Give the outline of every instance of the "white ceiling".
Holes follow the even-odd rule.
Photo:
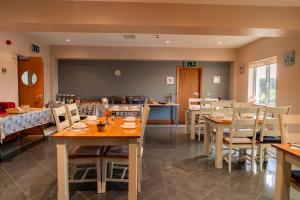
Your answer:
[[[66,0],[69,1],[95,1],[116,2],[136,2],[157,3],[172,3],[193,4],[204,4],[223,5],[238,5],[265,6],[281,6],[296,7],[300,7],[300,0]]]
[[[257,37],[243,36],[223,36],[201,35],[169,35],[161,34],[160,38],[156,38],[156,35],[152,34],[135,34],[137,39],[124,39],[123,34],[119,33],[79,33],[45,32],[27,32],[26,34],[34,39],[49,45],[62,45],[85,46],[112,46],[135,47],[167,47],[190,48],[237,48],[254,41],[258,39]],[[70,42],[67,42],[67,39],[70,39]],[[221,42],[223,44],[218,44]]]

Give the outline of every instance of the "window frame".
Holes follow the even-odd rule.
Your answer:
[[[277,74],[278,70],[277,61],[277,57],[273,57],[266,59],[262,60],[250,63],[249,62],[248,79],[248,98],[253,97],[255,101],[254,102],[255,104],[262,105],[267,105],[274,106],[276,105],[277,95]],[[266,69],[266,85],[264,93],[265,93],[265,99],[263,103],[259,102],[259,97],[256,96],[257,90],[256,84],[257,78],[257,69],[261,67],[265,67]],[[276,75],[276,79],[275,81],[276,85],[275,90],[276,96],[275,94],[275,99],[274,103],[270,103],[271,91],[271,70],[272,64],[275,64]],[[249,85],[253,85],[251,89]]]

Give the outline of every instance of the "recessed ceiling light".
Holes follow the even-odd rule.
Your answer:
[[[166,44],[170,44],[170,41],[168,40],[167,39]]]
[[[66,40],[66,42],[70,42],[71,41],[68,37]]]
[[[218,42],[218,45],[222,45],[223,43],[222,42]]]

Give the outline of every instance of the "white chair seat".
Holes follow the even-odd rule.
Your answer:
[[[252,140],[248,138],[232,138],[231,141],[232,144],[252,144]],[[231,138],[227,137],[223,139],[224,141],[225,142],[229,144],[230,143],[230,139]]]

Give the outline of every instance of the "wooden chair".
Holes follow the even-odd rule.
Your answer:
[[[70,121],[70,124],[73,125],[73,123],[80,121],[80,117],[79,110],[76,103],[72,103],[74,104],[66,104],[65,106],[67,111],[68,117]]]
[[[100,155],[102,151],[102,147],[89,146],[85,146],[73,145],[68,148],[68,154],[69,162],[71,170],[70,176],[69,183],[95,182],[97,182],[98,191],[100,194],[101,188],[101,184]],[[72,116],[68,109],[67,111],[67,106],[60,106],[62,107],[52,108],[53,114],[58,131],[60,131],[70,127],[73,122]],[[97,179],[86,179],[88,172],[93,169],[97,169]],[[75,179],[76,172],[80,169],[85,169],[84,173],[79,179]],[[78,168],[77,166],[80,164],[92,164],[96,164],[96,167]],[[78,108],[76,112],[78,114]]]
[[[233,107],[237,107],[244,108],[256,106],[252,103],[250,102],[234,102]]]
[[[189,98],[188,100],[189,105],[189,109],[191,109],[200,110],[201,108],[201,102],[204,100],[200,98]],[[200,126],[199,123],[200,123],[199,120],[201,118],[200,116],[196,116],[195,122],[196,126],[196,130],[197,129],[195,132],[195,133],[198,137],[198,141],[200,141],[200,137],[201,131],[202,130],[204,126],[200,124]],[[187,124],[191,124],[191,116],[189,112],[188,115],[188,116],[186,120],[187,120]]]
[[[268,106],[264,107],[264,115],[262,124],[260,130],[258,135],[257,133],[257,143],[259,155],[259,169],[261,172],[263,168],[263,164],[264,160],[268,158],[268,156],[275,158],[275,156],[268,152],[268,148],[270,148],[272,144],[277,143],[281,143],[281,135],[279,123],[279,118],[280,114],[288,114],[290,111],[290,107],[271,107]]]
[[[254,152],[255,148],[256,140],[256,135],[258,123],[259,113],[259,107],[237,108],[236,106],[233,110],[233,117],[229,135],[228,137],[224,137],[223,142],[228,148],[228,153],[223,157],[228,164],[228,171],[231,172],[232,154],[234,149],[244,150],[251,149],[251,155],[245,154],[245,158],[251,161],[251,169],[253,169],[255,158]],[[245,114],[253,114],[257,117],[251,118],[241,117]]]
[[[280,117],[280,124],[281,138],[282,136],[281,142],[282,144],[293,143],[300,143],[300,131],[298,131],[300,127],[300,117],[299,113],[298,115],[292,114],[294,115],[287,115],[281,114]],[[291,173],[291,184],[296,190],[300,191],[300,170],[292,170]]]
[[[102,192],[105,193],[106,191],[106,182],[128,182],[128,178],[126,178],[126,173],[128,170],[128,146],[114,146],[116,147],[111,147],[103,154],[102,159]],[[141,189],[142,167],[143,148],[144,134],[147,121],[150,110],[150,106],[146,105],[145,104],[142,118],[141,129],[141,136],[138,143],[138,190],[140,193]],[[120,169],[122,170],[122,174],[120,178],[114,178],[113,175],[113,170],[115,169]],[[109,163],[111,164],[110,169],[109,178],[107,172],[108,172],[107,168]]]
[[[190,109],[200,109],[202,100],[201,98],[189,98],[188,100],[188,104]]]
[[[53,107],[52,110],[53,116],[57,127],[57,131],[61,131],[71,126],[71,121],[70,123],[69,115],[67,113],[66,107],[64,106],[60,106],[62,107]]]

